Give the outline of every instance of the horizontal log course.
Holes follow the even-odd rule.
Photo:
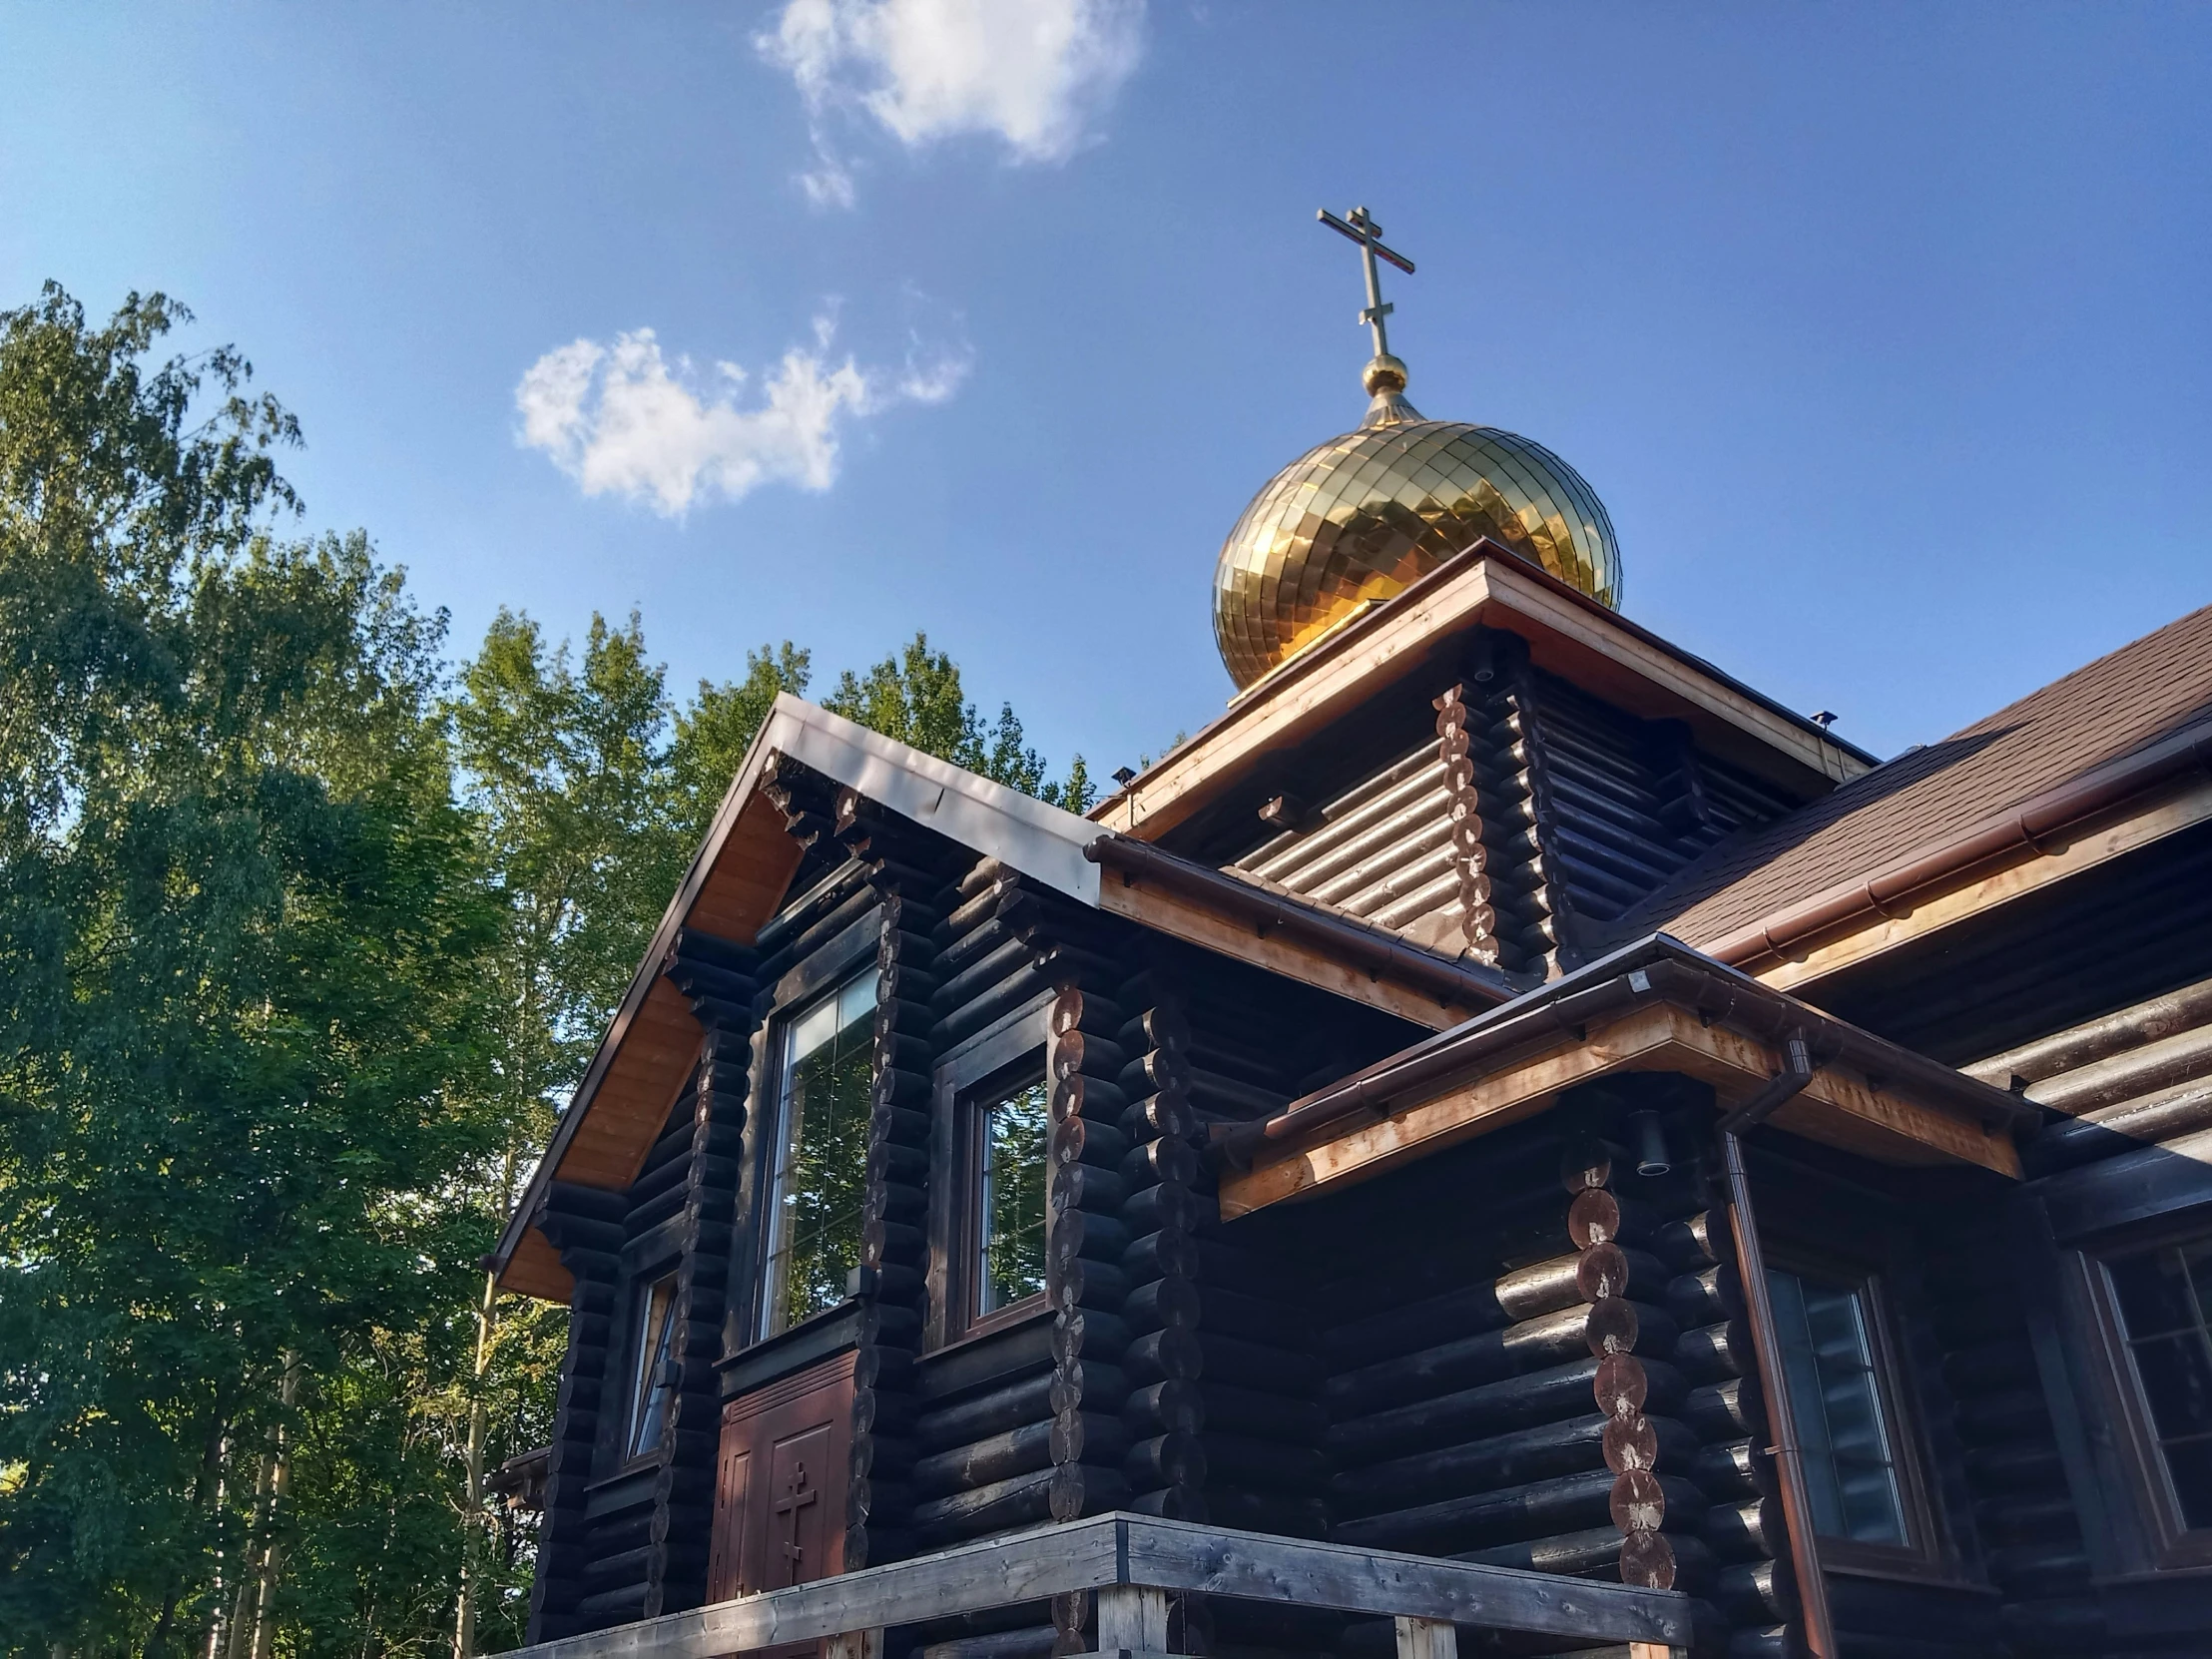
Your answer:
[[[1042,1625],[1027,1625],[1008,1630],[929,1643],[916,1650],[916,1659],[1051,1659],[1057,1632],[1050,1623]]]
[[[1054,1420],[1048,1418],[993,1434],[975,1442],[921,1457],[914,1463],[909,1480],[917,1496],[928,1500],[958,1491],[975,1489],[1048,1467],[1052,1462]]]
[[[1159,1138],[1185,1136],[1196,1130],[1197,1122],[1187,1100],[1179,1089],[1130,1098],[1116,1121],[1121,1129],[1135,1141],[1146,1142]]]
[[[1767,1430],[1767,1418],[1759,1377],[1756,1372],[1746,1377],[1691,1387],[1685,1396],[1679,1413],[1704,1442],[1726,1441],[1742,1435],[1758,1436]]]
[[[915,1387],[922,1401],[951,1403],[956,1396],[995,1389],[1053,1363],[1053,1333],[1056,1320],[1040,1318],[991,1336],[924,1359],[916,1367]]]
[[[1139,1144],[1126,1143],[1127,1149],[1119,1161],[1118,1172],[1131,1191],[1165,1182],[1171,1182],[1187,1186],[1200,1178],[1201,1168],[1197,1153],[1182,1139],[1164,1137]]]
[[[1067,1261],[1082,1258],[1121,1264],[1136,1234],[1123,1219],[1072,1209],[1054,1218],[1048,1245],[1048,1260]]]
[[[1114,1263],[1080,1258],[1068,1260],[1048,1257],[1046,1280],[1048,1299],[1055,1309],[1081,1308],[1107,1312],[1121,1311],[1133,1328],[1144,1323],[1128,1313],[1125,1306],[1130,1296],[1130,1275]]]
[[[1341,1472],[1330,1483],[1334,1511],[1348,1517],[1401,1508],[1460,1490],[1520,1485],[1556,1475],[1592,1471],[1607,1466],[1603,1436],[1612,1418],[1593,1413]],[[1698,1444],[1688,1428],[1671,1418],[1646,1418],[1656,1439],[1660,1467],[1674,1473],[1686,1467]]]
[[[1108,1413],[1116,1412],[1129,1393],[1131,1384],[1127,1373],[1118,1366],[1083,1358],[1070,1358],[1057,1366],[1051,1375],[1049,1395],[1054,1412],[1059,1415],[1075,1409]]]
[[[1779,1497],[1779,1475],[1772,1456],[1751,1438],[1704,1445],[1689,1459],[1688,1474],[1711,1498],[1736,1499],[1758,1496]]]
[[[1320,1450],[1212,1427],[1201,1434],[1210,1478],[1216,1483],[1300,1496],[1320,1495],[1329,1477],[1329,1462]]]
[[[1059,1413],[1052,1422],[1050,1436],[1051,1458],[1054,1463],[1087,1462],[1107,1466],[1118,1465],[1132,1442],[1140,1436],[1133,1435],[1121,1416],[1093,1411],[1070,1410]]]
[[[1155,1435],[1130,1442],[1120,1462],[1121,1471],[1133,1490],[1147,1490],[1163,1486],[1202,1485],[1206,1479],[1208,1466],[1207,1453],[1199,1435],[1178,1432]]]
[[[1317,1399],[1250,1389],[1209,1377],[1197,1382],[1196,1389],[1207,1420],[1244,1435],[1294,1446],[1318,1446],[1328,1428],[1328,1414]]]
[[[1078,1308],[1061,1310],[1052,1320],[1050,1346],[1055,1362],[1064,1365],[1071,1360],[1086,1355],[1111,1363],[1130,1347],[1132,1327],[1116,1314]]]
[[[1722,1567],[1714,1577],[1711,1599],[1738,1622],[1763,1624],[1794,1619],[1799,1616],[1799,1602],[1793,1574],[1787,1559],[1741,1562]]]
[[[1676,1335],[1672,1320],[1658,1307],[1608,1299],[1523,1321],[1499,1331],[1484,1332],[1330,1378],[1325,1390],[1334,1417],[1364,1416],[1394,1405],[1553,1366],[1600,1348],[1662,1358],[1672,1351]]]
[[[1192,1231],[1216,1220],[1218,1213],[1213,1200],[1201,1198],[1189,1188],[1177,1183],[1162,1183],[1130,1196],[1121,1210],[1121,1219],[1132,1237],[1170,1228]]]
[[[1604,1575],[1618,1564],[1623,1537],[1617,1528],[1607,1525],[1456,1553],[1450,1558],[1480,1564],[1575,1576]],[[1719,1569],[1715,1557],[1694,1531],[1667,1533],[1676,1561],[1679,1585],[1702,1585],[1714,1579]]]
[[[1757,1371],[1758,1359],[1748,1321],[1734,1320],[1681,1333],[1672,1355],[1673,1362],[1693,1383],[1704,1383],[1752,1375]]]
[[[1212,1486],[1205,1489],[1200,1498],[1208,1517],[1218,1523],[1292,1538],[1323,1539],[1330,1535],[1327,1505],[1319,1498],[1256,1491],[1239,1487]]]
[[[1387,1548],[1416,1547],[1447,1553],[1525,1537],[1595,1527],[1611,1516],[1617,1476],[1602,1468],[1592,1472],[1567,1475],[1444,1499],[1338,1522],[1333,1531],[1338,1542]],[[1676,1515],[1678,1525],[1706,1510],[1706,1497],[1685,1479],[1664,1475],[1649,1477],[1662,1493],[1665,1511]]]
[[[1986,1390],[2007,1388],[2036,1374],[2034,1352],[2024,1335],[2009,1335],[1975,1344],[1953,1348],[1944,1354],[1941,1365],[1942,1378],[1955,1396],[1966,1397]],[[1939,1265],[1931,1263],[1931,1271],[1941,1272]]]
[[[1198,1291],[1202,1313],[1198,1323],[1209,1333],[1288,1350],[1304,1355],[1310,1354],[1313,1344],[1312,1323],[1307,1309],[1298,1301],[1250,1295],[1201,1281]]]
[[[1191,1328],[1201,1324],[1201,1295],[1197,1287],[1184,1277],[1168,1277],[1139,1286],[1128,1294],[1122,1305],[1122,1315],[1130,1331],[1139,1333],[1166,1328]]]
[[[1128,1392],[1123,1405],[1123,1419],[1134,1435],[1168,1432],[1196,1432],[1205,1424],[1206,1408],[1202,1385],[1192,1381],[1178,1379],[1152,1382]]]
[[[1344,1466],[1436,1444],[1450,1444],[1573,1416],[1591,1403],[1602,1362],[1586,1356],[1561,1365],[1355,1418],[1336,1420],[1328,1430],[1325,1443]],[[1665,1362],[1642,1362],[1645,1388],[1644,1408],[1660,1415],[1678,1412],[1690,1392],[1687,1382]]]
[[[1133,1284],[1170,1276],[1186,1278],[1197,1277],[1206,1258],[1200,1241],[1183,1230],[1166,1230],[1146,1234],[1131,1241],[1120,1258],[1120,1265]]]
[[[1698,1533],[1717,1559],[1727,1562],[1766,1558],[1785,1559],[1791,1551],[1780,1498],[1760,1497],[1736,1503],[1715,1503],[1704,1512]]]
[[[1214,1380],[1258,1391],[1285,1394],[1301,1399],[1313,1397],[1323,1382],[1320,1364],[1309,1355],[1284,1348],[1267,1346],[1207,1331],[1203,1327],[1194,1335],[1204,1356],[1204,1374]]]

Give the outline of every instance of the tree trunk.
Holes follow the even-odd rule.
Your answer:
[[[279,1575],[282,1550],[276,1533],[281,1505],[288,1490],[290,1473],[288,1436],[290,1411],[296,1402],[301,1367],[297,1353],[287,1354],[279,1395],[284,1417],[279,1420],[272,1463],[268,1508],[269,1536],[263,1553],[257,1582],[251,1659],[270,1659],[274,1637],[274,1606]]]
[[[478,1588],[481,1576],[484,1488],[484,1448],[487,1435],[487,1412],[483,1391],[496,1332],[497,1275],[487,1271],[478,1308],[471,1404],[466,1449],[463,1554],[451,1659],[470,1659],[474,1651]]]

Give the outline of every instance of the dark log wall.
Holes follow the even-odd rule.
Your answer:
[[[2150,1566],[2141,1502],[2112,1454],[2121,1431],[2104,1402],[2111,1385],[2078,1287],[2078,1252],[2212,1203],[2212,830],[2192,830],[1818,987],[1819,1000],[1836,1012],[2045,1106],[2047,1123],[2022,1151],[2029,1181],[2017,1191],[1923,1207],[1921,1237],[1942,1378],[1953,1397],[1975,1542],[2003,1601],[2000,1617],[2010,1653],[2125,1656],[2212,1645],[2212,1594],[2185,1595],[2188,1575],[2167,1575],[2174,1585],[2099,1586]]]
[[[1430,700],[1434,730],[1379,771],[1364,771],[1311,809],[1285,797],[1275,815],[1297,820],[1234,862],[1253,877],[1404,932],[1417,942],[1537,974],[1592,949],[1619,919],[1692,860],[1735,830],[1783,816],[1795,803],[1695,747],[1682,724],[1639,720],[1531,666],[1517,637],[1485,632],[1459,670]]]
[[[1565,1573],[1672,1583],[1699,1598],[1709,1648],[1747,1655],[1793,1652],[1795,1605],[1760,1396],[1723,1210],[1712,1209],[1706,1174],[1686,1161],[1664,1177],[1642,1178],[1613,1144],[1624,1101],[1588,1091],[1543,1119],[1507,1130],[1272,1226],[1303,1231],[1320,1293],[1330,1534],[1335,1540]],[[1686,1158],[1711,1123],[1701,1103],[1664,1102],[1677,1155]],[[1383,1638],[1355,1629],[1346,1644],[1366,1651]]]

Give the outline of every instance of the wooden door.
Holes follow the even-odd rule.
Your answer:
[[[710,1602],[810,1581],[841,1572],[849,1470],[854,1355],[849,1353],[726,1403],[723,1414],[709,1580]]]

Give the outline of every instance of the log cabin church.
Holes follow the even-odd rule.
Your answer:
[[[526,1472],[544,1507],[530,1637],[560,1655],[839,1654],[1012,1659],[1091,1653],[1446,1659],[1454,1652],[1923,1658],[2212,1652],[2212,608],[2196,612],[1945,739],[1883,762],[1627,620],[1612,525],[1584,479],[1534,441],[1417,413],[1384,333],[1376,259],[1407,268],[1364,211],[1332,224],[1362,246],[1374,339],[1366,419],[1280,472],[1229,534],[1213,586],[1218,644],[1238,691],[1222,717],[1078,818],[784,697],[758,737],[493,1258],[503,1288],[571,1309],[553,1443]]]

